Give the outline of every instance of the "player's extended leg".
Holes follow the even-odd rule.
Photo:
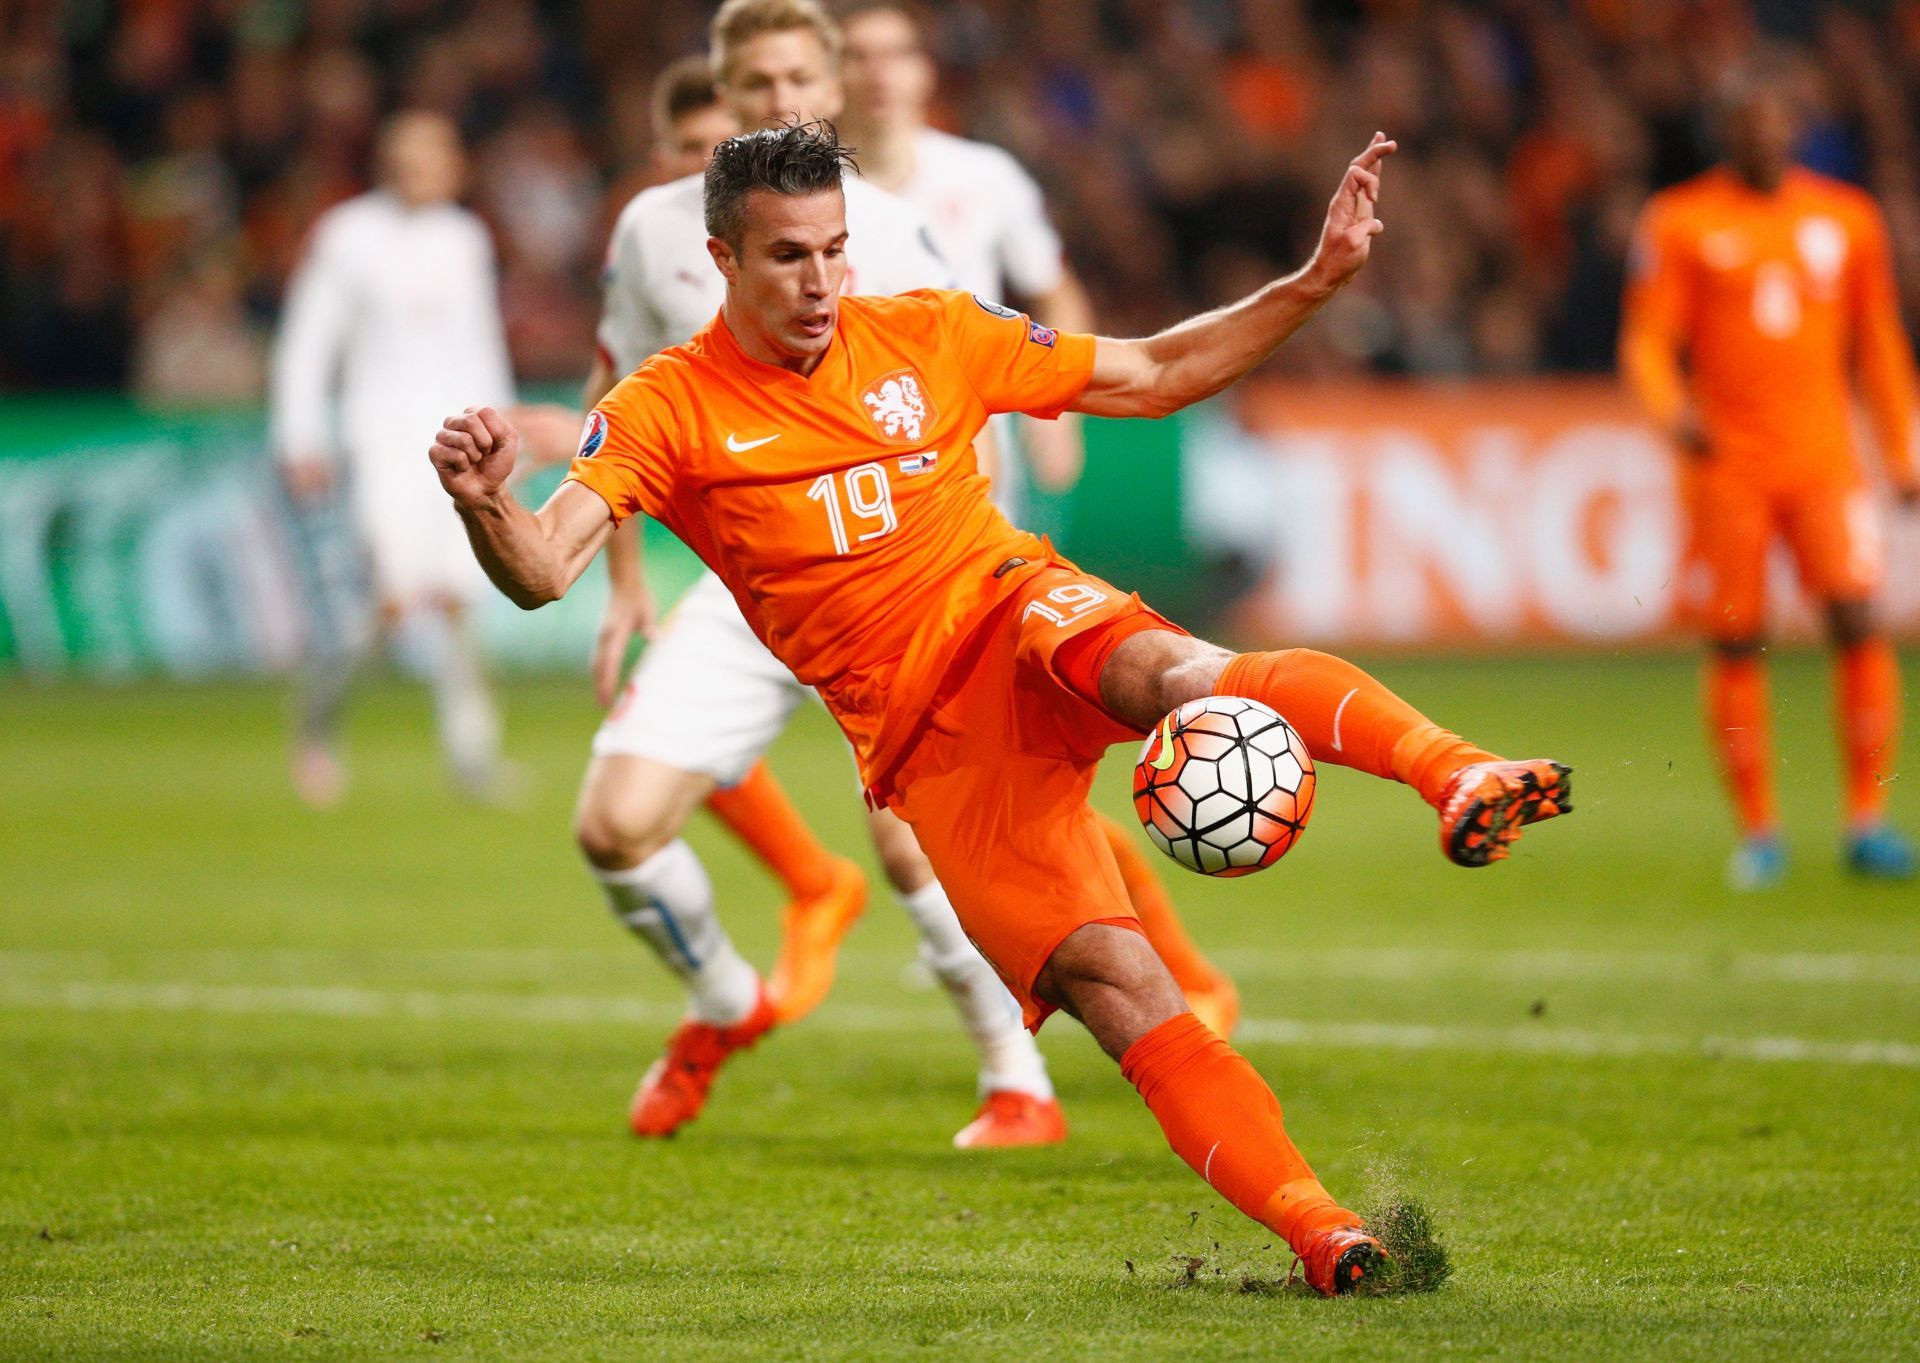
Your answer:
[[[1137,836],[1112,819],[1096,812],[1095,816],[1121,874],[1132,907],[1150,944],[1169,970],[1193,1013],[1224,1039],[1230,1037],[1239,1017],[1239,998],[1232,980],[1204,957],[1189,936],[1172,901],[1140,845]]]
[[[636,1135],[668,1136],[700,1112],[719,1066],[731,1053],[750,1045],[774,1025],[773,1009],[758,974],[734,947],[718,920],[711,883],[695,853],[678,835],[687,819],[713,789],[713,778],[681,771],[649,758],[612,753],[596,755],[588,767],[576,813],[576,838],[615,915],[683,981],[689,998],[688,1017],[669,1041],[667,1052],[643,1078],[628,1115]]]
[[[1708,737],[1716,752],[1741,829],[1741,838],[1727,865],[1728,882],[1737,890],[1763,889],[1780,883],[1786,870],[1784,845],[1779,836],[1767,670],[1759,638],[1718,641],[1709,653],[1703,681]]]
[[[811,1012],[832,988],[839,943],[866,907],[866,880],[856,864],[828,851],[816,837],[763,762],[756,762],[741,781],[732,787],[715,789],[706,799],[706,806],[781,880],[789,896],[782,915],[782,945],[768,985],[780,1022],[791,1023]]]
[[[1361,1229],[1362,1220],[1329,1195],[1286,1132],[1278,1099],[1250,1063],[1189,1011],[1172,976],[1142,935],[1119,926],[1092,922],[1074,931],[1054,950],[1035,982],[1036,995],[1078,1017],[1140,1093],[1177,1155],[1237,1209],[1281,1236],[1303,1261],[1309,1285],[1324,1293],[1347,1291],[1380,1266],[1383,1256],[1379,1243]]]
[[[436,599],[407,611],[400,627],[411,636],[410,640],[427,672],[432,691],[440,744],[458,788],[477,800],[496,800],[511,793],[503,788],[500,717],[481,665],[478,647],[462,604],[450,600]]]
[[[1846,769],[1847,830],[1844,853],[1848,868],[1857,874],[1883,879],[1906,879],[1915,875],[1915,857],[1910,843],[1886,821],[1886,795],[1896,767],[1901,688],[1897,657],[1889,641],[1874,628],[1871,605],[1865,600],[1831,602],[1828,608],[1829,626],[1836,650],[1835,702]]]
[[[870,815],[870,833],[889,881],[921,937],[920,958],[950,996],[980,1057],[980,1107],[973,1120],[953,1138],[959,1148],[1013,1147],[1054,1143],[1066,1138],[1066,1124],[1037,1044],[1022,1024],[1020,1009],[995,971],[967,937],[942,886],[910,828],[889,810]]]
[[[1306,649],[1236,654],[1173,630],[1152,629],[1131,635],[1116,647],[1099,672],[1099,697],[1110,713],[1145,730],[1154,727],[1163,715],[1187,701],[1216,693],[1260,700],[1287,718],[1306,743],[1314,761],[1346,766],[1410,785],[1440,813],[1442,851],[1461,866],[1481,866],[1504,858],[1523,826],[1570,810],[1570,769],[1553,761],[1504,761],[1438,726],[1358,667],[1330,655]]]

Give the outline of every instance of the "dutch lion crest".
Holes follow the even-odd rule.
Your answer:
[[[885,438],[905,442],[916,442],[922,439],[922,432],[934,416],[917,374],[908,368],[888,374],[873,384],[862,394],[862,401],[875,424]]]

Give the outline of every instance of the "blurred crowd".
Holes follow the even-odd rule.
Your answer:
[[[1808,115],[1803,160],[1875,191],[1892,221],[1904,291],[1920,306],[1920,0],[956,0],[924,7],[942,69],[941,124],[1008,147],[1038,175],[1105,330],[1138,334],[1245,291],[1305,256],[1340,166],[1380,127],[1402,140],[1382,210],[1390,231],[1372,269],[1284,359],[1308,372],[1513,373],[1609,368],[1632,219],[1648,194],[1712,160],[1711,96],[1720,73],[1763,46],[1784,56]],[[445,110],[460,121],[473,155],[470,200],[497,234],[510,343],[521,380],[579,379],[590,360],[598,269],[613,213],[647,179],[649,81],[669,60],[703,50],[707,0],[0,0],[0,388],[129,387],[152,401],[183,404],[257,399],[280,292],[315,214],[364,186],[370,142],[384,113],[407,105]]]

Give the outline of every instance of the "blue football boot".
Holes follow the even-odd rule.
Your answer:
[[[1847,870],[1857,876],[1870,879],[1895,881],[1912,879],[1916,873],[1916,858],[1911,842],[1889,824],[1881,823],[1853,832],[1847,837],[1844,848],[1844,862]]]
[[[1727,861],[1726,876],[1729,887],[1738,892],[1751,892],[1775,888],[1784,881],[1787,869],[1786,848],[1776,833],[1749,834],[1735,848]]]

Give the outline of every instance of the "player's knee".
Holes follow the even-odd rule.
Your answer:
[[[1141,934],[1114,925],[1097,923],[1077,928],[1055,950],[1040,975],[1040,995],[1078,1017],[1106,1051],[1117,1059],[1144,1033],[1186,1009],[1185,1000],[1166,966]]]
[[[587,861],[602,870],[620,870],[639,865],[665,847],[677,831],[644,804],[600,797],[589,791],[576,809],[574,827],[576,842]]]
[[[1835,645],[1843,648],[1854,647],[1874,637],[1875,627],[1871,603],[1865,600],[1831,601],[1827,607],[1829,635]]]
[[[1758,656],[1765,648],[1765,639],[1758,635],[1751,635],[1712,640],[1711,649],[1716,657],[1730,661],[1740,661]]]
[[[1134,635],[1119,646],[1103,668],[1099,681],[1102,700],[1112,712],[1144,729],[1152,727],[1165,714],[1188,701],[1214,693],[1222,673],[1234,655],[1227,650],[1198,639],[1168,631],[1149,631]]]

